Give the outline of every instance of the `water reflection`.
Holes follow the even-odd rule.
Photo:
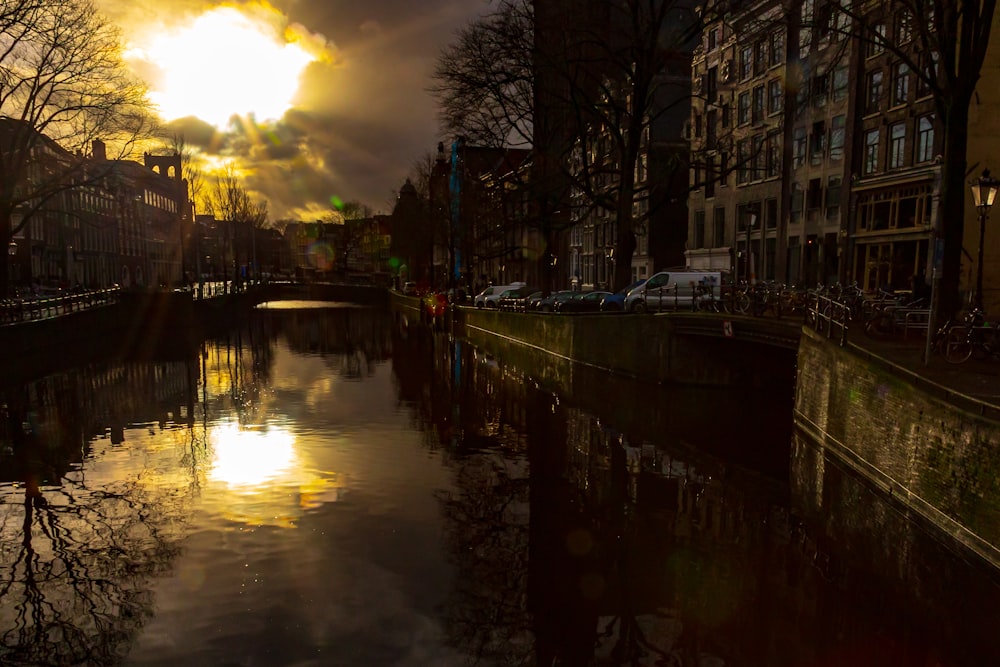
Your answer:
[[[641,385],[574,368],[571,395],[561,395],[534,379],[546,374],[511,365],[441,333],[433,334],[369,308],[263,309],[204,344],[189,357],[107,362],[4,389],[0,449],[0,664],[517,665],[963,665],[989,662],[991,632],[1000,604],[995,576],[965,561],[933,534],[790,432],[791,397]]]
[[[996,653],[989,639],[1000,608],[996,573],[976,567],[948,546],[947,537],[912,526],[912,520],[854,478],[828,464],[823,479],[811,473],[823,469],[798,446],[791,457],[790,400],[623,383],[574,368],[576,386],[595,388],[569,397],[555,395],[531,380],[536,370],[517,369],[446,337],[399,333],[393,362],[401,393],[433,446],[443,448],[456,462],[458,490],[441,498],[448,525],[448,547],[462,574],[450,594],[445,614],[455,645],[491,664],[738,665],[979,665]]]

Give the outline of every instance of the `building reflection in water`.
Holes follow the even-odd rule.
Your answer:
[[[996,653],[990,639],[1000,608],[997,573],[968,562],[942,536],[917,525],[859,480],[830,464],[817,480],[816,452],[806,455],[799,440],[791,456],[791,400],[736,392],[642,385],[597,375],[575,381],[596,391],[562,398],[537,385],[528,374],[447,337],[399,327],[392,362],[401,398],[428,435],[428,446],[444,449],[454,461],[459,492],[440,499],[449,522],[448,547],[461,572],[445,611],[454,641],[490,664],[835,665],[976,665]]]
[[[373,309],[304,307],[282,312],[262,310],[208,340],[187,356],[112,361],[1,389],[0,473],[0,664],[117,664],[154,613],[153,585],[171,574],[194,514],[218,516],[225,527],[264,527],[286,543],[310,510],[340,502],[346,485],[337,463],[337,429],[299,429],[290,408],[334,410],[336,391],[369,391],[373,374],[391,359],[393,400],[452,478],[436,497],[443,518],[443,544],[450,582],[433,612],[451,647],[485,665],[987,665],[1000,599],[995,573],[976,564],[791,430],[791,399],[754,392],[650,386],[580,368],[547,375],[572,378],[572,396],[559,395],[534,380],[540,369],[518,369],[443,334],[412,328]],[[197,591],[199,569],[179,573]],[[388,454],[371,465],[392,467],[394,459]],[[310,562],[318,573],[337,564]]]

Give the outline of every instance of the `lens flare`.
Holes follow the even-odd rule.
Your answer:
[[[331,245],[324,241],[316,241],[309,245],[307,255],[312,266],[319,270],[326,271],[332,269],[334,264],[335,254]]]

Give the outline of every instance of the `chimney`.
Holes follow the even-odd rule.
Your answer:
[[[92,143],[92,158],[98,161],[107,161],[106,147],[103,141],[96,139]]]

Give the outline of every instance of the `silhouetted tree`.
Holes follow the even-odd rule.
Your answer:
[[[114,162],[93,161],[87,157],[96,138],[116,147],[117,156],[128,156],[137,140],[147,137],[153,128],[144,86],[130,76],[122,61],[119,32],[99,14],[91,0],[28,0],[4,3],[0,9],[0,221],[0,240],[5,246],[33,217],[48,210],[73,211],[60,200],[70,190],[104,184]],[[9,279],[7,251],[0,253],[0,293],[6,294]]]

